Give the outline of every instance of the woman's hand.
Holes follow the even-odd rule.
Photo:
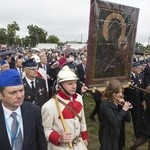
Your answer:
[[[130,102],[128,102],[126,101],[123,106],[122,109],[126,111],[127,111],[132,108],[133,108],[133,107]]]

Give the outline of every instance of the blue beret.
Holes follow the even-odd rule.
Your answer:
[[[134,67],[142,66],[141,65],[141,63],[139,62],[135,62],[131,65]]]
[[[77,69],[75,64],[73,62],[69,62],[63,65],[66,66],[67,66],[71,69],[76,70]]]
[[[146,63],[149,63],[150,62],[150,58],[147,58],[146,61]]]
[[[23,83],[21,77],[19,73],[16,69],[10,69],[5,71],[4,71],[0,73],[0,87],[12,86],[16,86],[24,84]]]
[[[142,61],[139,61],[141,65],[147,64],[146,63],[146,61],[144,60],[140,60]]]
[[[23,63],[23,67],[34,69],[38,68],[37,67],[37,64],[34,58],[30,59],[26,61]]]
[[[1,60],[0,63],[1,66],[8,63],[7,62],[6,60],[5,60]]]

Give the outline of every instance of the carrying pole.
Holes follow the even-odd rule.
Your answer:
[[[144,89],[140,87],[130,84],[129,86],[133,88],[135,88],[146,93],[150,93],[150,91],[146,89]]]
[[[64,131],[65,132],[67,132],[67,126],[66,125],[61,111],[58,100],[56,95],[54,96],[57,108],[57,109],[59,113],[62,124]],[[71,142],[68,143],[68,144],[71,149],[73,147]]]

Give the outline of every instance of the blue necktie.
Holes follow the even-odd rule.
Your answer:
[[[43,66],[43,67],[46,72],[46,65]]]
[[[10,113],[12,114],[10,115],[13,119],[11,127],[12,139],[11,138],[12,142],[11,140],[12,144],[12,147],[15,147],[15,150],[22,150],[22,144],[23,142],[21,130],[20,128],[18,132],[19,122],[17,120],[17,113],[16,112],[12,112],[14,113]]]
[[[21,68],[19,68],[19,72],[22,79],[22,72]]]

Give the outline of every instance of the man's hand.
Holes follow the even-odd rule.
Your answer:
[[[46,77],[47,75],[47,79],[50,79],[51,78],[47,73]]]
[[[85,84],[83,84],[81,90],[82,93],[85,93],[88,89],[87,85],[86,87]]]
[[[65,132],[63,132],[59,140],[60,143],[69,143],[73,141],[73,139],[71,133]]]
[[[87,140],[83,140],[84,143],[87,147],[88,145],[88,141]]]

